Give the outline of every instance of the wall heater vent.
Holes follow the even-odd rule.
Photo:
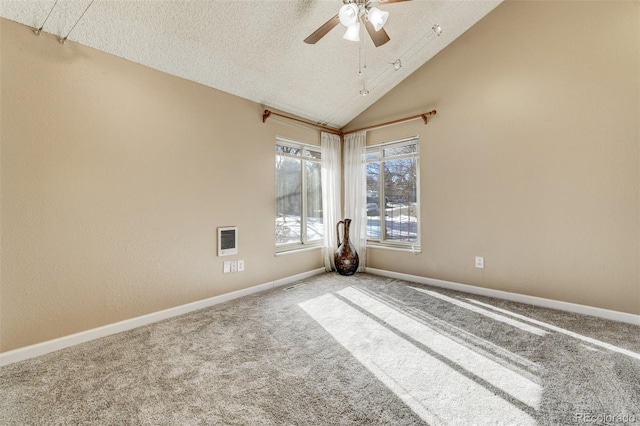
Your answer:
[[[234,255],[238,254],[238,228],[235,226],[231,226],[227,227],[219,227],[217,231],[218,237],[218,256],[227,256]]]

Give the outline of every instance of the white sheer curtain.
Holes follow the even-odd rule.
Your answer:
[[[344,183],[345,187],[344,202],[345,206],[344,210],[345,218],[353,219],[350,229],[350,238],[353,245],[359,256],[359,271],[364,271],[366,262],[366,230],[367,222],[366,199],[366,132],[363,131],[352,134],[346,135],[344,139]]]
[[[334,258],[334,254],[337,248],[336,231],[335,233],[336,225],[341,216],[341,149],[340,138],[338,135],[322,132],[321,135],[321,167],[323,215],[324,235],[324,244],[323,253],[325,269],[328,272],[335,270]]]

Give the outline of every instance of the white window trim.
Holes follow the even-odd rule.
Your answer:
[[[415,242],[392,241],[388,240],[367,238],[367,248],[385,249],[415,253],[421,253],[421,222],[420,171],[420,137],[417,135],[412,137],[396,140],[384,142],[366,147],[366,154],[376,150],[380,150],[380,157],[375,160],[366,160],[367,164],[374,162],[381,163],[387,160],[397,160],[409,158],[416,158],[416,214],[417,220],[416,233],[417,237]],[[416,153],[388,157],[384,157],[384,149],[388,147],[398,147],[416,144]],[[384,200],[384,185],[380,186],[380,200]],[[383,216],[381,214],[381,229],[384,222]],[[382,166],[380,171],[383,172]],[[383,235],[381,230],[380,236]]]
[[[306,251],[323,247],[323,239],[309,242],[306,241],[307,219],[307,198],[306,194],[307,182],[307,177],[303,167],[301,167],[301,187],[304,188],[301,205],[302,214],[301,215],[301,241],[293,243],[279,244],[275,244],[275,256],[288,253]],[[286,146],[292,148],[300,149],[304,152],[300,155],[293,155],[285,153],[276,154],[287,157],[320,164],[322,160],[309,157],[303,155],[305,150],[316,152],[321,154],[321,147],[316,145],[306,143],[292,140],[277,136],[276,139],[276,145]]]
[[[324,246],[321,244],[317,244],[309,244],[301,245],[299,244],[294,247],[290,247],[286,249],[277,249],[275,253],[276,257],[285,255],[290,254],[303,252],[320,249]]]

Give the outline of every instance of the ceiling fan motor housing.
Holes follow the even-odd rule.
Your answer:
[[[376,7],[372,7],[370,0],[343,0],[343,5],[338,13],[309,36],[304,41],[309,44],[314,44],[327,34],[328,32],[340,23],[347,27],[347,31],[343,37],[344,38],[351,41],[360,41],[359,35],[360,31],[360,21],[363,23],[375,46],[378,47],[386,43],[391,39],[383,28],[389,16],[389,12],[380,10]],[[409,1],[411,0],[382,0],[380,3],[388,4]]]

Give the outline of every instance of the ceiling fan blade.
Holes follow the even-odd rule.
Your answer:
[[[373,25],[365,17],[361,17],[361,20],[364,24],[375,46],[378,47],[388,42],[390,39],[386,31],[382,28],[378,31],[376,31]]]
[[[410,0],[379,0],[379,4],[383,5],[386,4],[401,2],[408,1],[412,1]]]
[[[337,14],[329,20],[304,40],[305,43],[310,44],[314,44],[317,42],[336,26],[337,26],[340,21],[339,18],[339,14]]]

